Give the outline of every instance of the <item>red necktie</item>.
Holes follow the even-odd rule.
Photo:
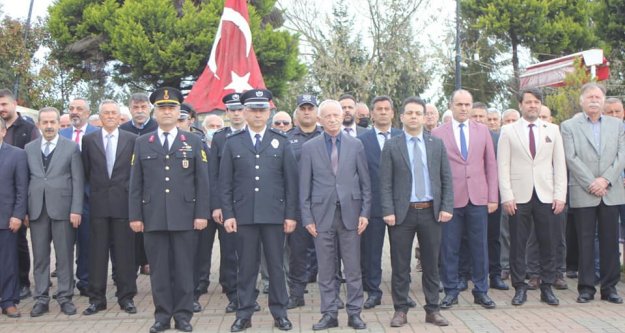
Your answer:
[[[529,147],[532,158],[534,159],[536,154],[536,147],[534,134],[533,130],[534,124],[529,124]]]
[[[78,144],[80,144],[81,140],[80,142],[80,137],[81,129],[76,129],[75,131],[76,135],[75,138],[75,142]]]

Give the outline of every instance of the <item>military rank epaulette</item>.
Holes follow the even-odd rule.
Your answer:
[[[279,130],[274,128],[270,128],[270,129],[272,132],[284,137],[287,138],[287,134]]]
[[[234,132],[232,132],[225,138],[230,138],[234,136],[238,135],[242,133],[247,133],[247,130],[246,129],[242,129]]]

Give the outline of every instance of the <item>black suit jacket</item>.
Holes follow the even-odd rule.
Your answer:
[[[115,162],[112,173],[111,178],[108,177],[105,150],[102,137],[102,129],[99,129],[94,132],[88,134],[83,137],[82,146],[82,158],[86,181],[90,186],[90,216],[96,218],[104,218],[109,217],[113,218],[128,219],[128,194],[130,174],[130,167],[135,141],[137,136],[127,131],[119,130]]]
[[[29,172],[26,152],[5,142],[0,145],[0,230],[8,229],[10,217],[15,217],[23,221],[27,211],[27,199],[29,176]]]
[[[170,150],[166,152],[159,139],[156,131],[139,137],[135,142],[134,155],[131,164],[129,203],[129,221],[142,221],[144,225],[144,231],[182,231],[193,230],[193,220],[197,218],[209,219],[210,215],[209,186],[207,167],[207,157],[200,139],[197,135],[189,132],[178,130],[178,134],[172,143]]]
[[[372,128],[357,137],[359,138],[363,144],[367,161],[371,183],[371,189],[372,195],[370,217],[383,217],[381,204],[380,191],[379,168],[380,163],[381,151],[375,128]],[[391,127],[390,133],[391,137],[399,135],[403,132],[402,131]]]
[[[232,129],[229,127],[225,127],[215,133],[211,142],[209,164],[209,170],[211,186],[211,211],[215,209],[222,209],[221,196],[219,177],[219,167],[224,145],[227,137],[232,134]]]
[[[395,214],[397,224],[402,224],[407,214],[411,196],[413,178],[406,141],[405,133],[386,141],[382,154],[380,164],[380,175],[382,210],[384,216]],[[453,213],[454,201],[452,175],[443,141],[425,132],[423,136],[426,149],[427,161],[433,199],[434,220],[438,220],[439,211]]]
[[[222,209],[224,220],[235,217],[238,225],[253,224],[282,224],[285,219],[297,219],[298,188],[297,164],[286,135],[276,130],[267,128],[261,143],[260,152],[256,153],[249,132],[244,130],[231,135],[227,138],[223,151],[220,164],[220,176],[222,196]]]

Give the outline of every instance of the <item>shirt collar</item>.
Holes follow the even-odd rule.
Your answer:
[[[250,135],[254,142],[255,139],[255,135],[257,134],[260,134],[260,139],[262,140],[267,129],[267,126],[266,126],[259,132],[255,132],[248,127],[247,129],[250,134]]]
[[[88,125],[88,123],[86,123],[83,127],[79,128],[77,128],[73,126],[72,127],[72,131],[75,132],[77,130],[81,130],[82,135],[83,134],[86,134],[86,129]]]
[[[58,134],[50,141],[52,146],[56,146],[58,142],[59,138],[59,135]],[[42,146],[45,146],[46,142],[48,142],[42,135]]]
[[[584,112],[584,116],[587,122],[593,123],[589,116]],[[603,115],[600,115],[597,121],[600,122],[602,121],[603,117]]]
[[[412,139],[414,136],[411,135],[405,131],[404,132],[406,139],[407,143],[408,142],[412,141]],[[416,137],[417,138],[422,142],[424,142],[423,135],[423,129]]]
[[[169,131],[168,140],[172,140],[172,139],[177,137],[178,130],[177,127],[174,127],[173,129]],[[164,131],[159,127],[157,130],[157,135],[158,133],[159,138],[163,136]]]
[[[108,132],[103,128],[102,129],[102,136],[105,140],[107,136],[107,135],[112,134],[113,136],[113,138],[117,138],[119,135],[119,131],[117,127],[114,131],[110,133]]]
[[[459,122],[452,117],[452,124],[454,128],[458,128],[461,123],[461,122]],[[467,121],[462,122],[465,126],[465,128],[468,128],[469,124],[469,119],[465,120]]]
[[[534,124],[536,128],[537,128],[543,125],[543,121],[539,118],[538,118],[532,123],[531,123],[524,118],[522,117],[518,120],[522,122],[523,127],[527,127],[531,124]]]

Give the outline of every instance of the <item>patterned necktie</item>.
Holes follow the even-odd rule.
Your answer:
[[[536,124],[529,124],[529,147],[532,158],[534,159],[536,154],[536,148],[535,139],[534,135],[533,128],[535,125]]]
[[[260,151],[261,141],[261,135],[259,134],[255,134],[255,142],[254,147],[256,152],[258,153]]]
[[[115,156],[113,153],[113,145],[112,141],[113,135],[111,134],[107,134],[106,137],[107,141],[105,149],[106,161],[108,174],[109,178],[111,177],[115,161]]]
[[[345,131],[347,135],[352,136],[352,134],[351,134],[353,130],[354,129],[346,127],[345,129],[344,127],[344,131]]]
[[[336,175],[338,170],[338,151],[336,143],[337,139],[336,137],[331,137],[332,146],[331,151],[330,160],[331,158],[331,164],[334,175]]]
[[[163,132],[164,139],[163,144],[163,146],[166,152],[169,152],[170,147],[168,139],[169,132]]]
[[[421,199],[425,197],[425,188],[423,166],[422,157],[422,153],[418,142],[420,141],[417,137],[413,137],[412,140],[414,145],[413,148],[413,176],[414,180],[415,194],[418,199]]]
[[[467,160],[468,155],[468,151],[466,139],[463,128],[464,128],[465,124],[464,123],[460,123],[462,124],[459,124],[460,136],[460,147],[461,153],[463,160]]]

